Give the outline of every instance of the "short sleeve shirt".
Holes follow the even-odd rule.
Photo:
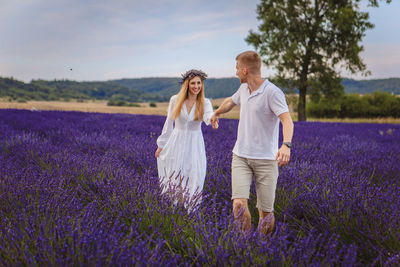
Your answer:
[[[263,84],[255,91],[251,95],[247,83],[242,84],[237,91],[231,98],[236,105],[240,105],[240,117],[237,136],[237,140],[233,149],[233,153],[241,157],[256,159],[262,159],[275,160],[278,150],[279,126],[280,121],[278,116],[289,111],[284,94],[282,90],[266,79]]]

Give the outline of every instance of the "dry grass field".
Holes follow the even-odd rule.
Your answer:
[[[107,106],[107,101],[68,102],[56,101],[29,101],[25,103],[11,102],[0,99],[0,109],[16,109],[39,110],[49,110],[72,111],[94,112],[107,113],[126,113],[133,114],[156,115],[160,115],[167,116],[168,103],[164,102],[160,103],[156,103],[156,107],[150,107],[148,103],[139,103],[140,107],[129,107]],[[220,117],[224,118],[239,118],[239,107],[236,107],[228,113]],[[212,100],[213,106],[218,105],[218,106],[222,103],[223,99],[218,99]]]
[[[166,116],[167,114],[168,103],[156,103],[156,107],[150,107],[148,103],[140,103],[141,107],[129,107],[107,106],[107,101],[98,101],[100,100],[93,101],[81,102],[43,101],[29,101],[25,103],[11,102],[4,99],[0,99],[0,109],[16,109],[39,110],[49,110],[72,111],[94,112],[107,113],[126,113],[133,114],[156,115],[161,115]],[[400,124],[400,118],[379,118],[373,119],[365,118],[349,119],[351,118],[341,119],[318,119],[308,118],[308,121],[338,122],[361,123],[385,123]],[[228,118],[239,119],[239,107],[236,107],[228,113],[222,115],[221,118]],[[218,106],[222,103],[223,98],[212,100],[213,106]],[[289,105],[293,120],[297,121],[297,114],[293,112],[292,106]]]

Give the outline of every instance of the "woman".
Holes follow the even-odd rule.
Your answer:
[[[178,197],[179,201],[184,203],[186,207],[198,204],[201,200],[201,192],[203,188],[206,172],[206,158],[204,141],[201,129],[201,124],[203,120],[208,126],[213,113],[212,103],[204,97],[204,81],[207,76],[204,72],[192,69],[182,75],[182,86],[179,94],[171,97],[169,104],[167,117],[161,134],[157,140],[158,148],[154,154],[157,159],[158,171],[163,193],[167,192],[174,197]]]

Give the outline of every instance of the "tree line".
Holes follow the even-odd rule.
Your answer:
[[[152,93],[167,97],[177,94],[180,88],[179,78],[166,78],[161,77],[157,78],[138,78],[114,80],[110,81],[130,88],[140,88],[143,92]],[[382,91],[387,93],[400,95],[400,78],[373,79],[363,80],[356,80],[347,78],[343,78],[341,82],[345,93],[369,94],[375,91]],[[222,98],[230,96],[239,88],[240,84],[238,78],[233,77],[231,78],[208,78],[205,82],[205,93],[207,98]],[[275,78],[270,78],[270,80],[280,85],[282,89],[285,93],[299,93],[298,89],[285,87],[285,83],[289,85],[290,81],[281,82]],[[307,94],[311,94],[310,90]]]
[[[157,94],[168,98],[175,94],[179,93],[180,87],[181,78],[170,78],[157,77],[153,78],[146,78],[128,79],[112,80],[112,82],[125,86],[129,88],[138,88],[145,92]],[[204,84],[206,97],[214,99],[217,98],[222,98],[230,96],[239,88],[240,84],[239,79],[234,77],[230,78],[210,78],[206,79]],[[400,91],[400,80],[399,82],[399,93]]]
[[[325,97],[320,98],[318,101],[310,101],[307,105],[307,115],[316,118],[372,118],[389,117],[400,118],[400,97],[384,92],[375,91],[374,93],[362,95],[356,94],[346,94],[334,101]]]
[[[41,80],[33,80],[29,83],[25,83],[11,78],[0,78],[0,98],[7,98],[12,101],[18,101],[23,102],[28,100],[49,101],[59,100],[68,101],[72,99],[81,100],[88,100],[92,99],[101,100],[107,100],[133,102],[142,102],[153,101],[160,102],[169,100],[166,97],[155,94],[144,92],[140,90],[131,88],[115,83],[109,81],[103,82],[81,82],[66,80],[55,80],[51,81]]]
[[[49,100],[80,99],[84,100],[91,99],[111,99],[115,101],[121,100],[131,102],[136,102],[151,101],[156,102],[167,101],[173,95],[178,93],[180,89],[180,78],[147,78],[123,79],[106,81],[80,82],[68,80],[55,80],[51,81],[41,80],[34,80],[29,83],[25,83],[12,78],[0,78],[0,97],[8,97],[13,100],[23,99],[30,100]],[[377,91],[382,91],[387,93],[400,95],[400,78],[379,79],[371,80],[356,80],[344,78],[342,84],[346,93],[368,94]],[[205,81],[205,91],[206,97],[214,99],[228,97],[235,93],[240,85],[238,78],[233,77],[231,78],[210,78]],[[289,89],[283,86],[290,81],[285,81],[281,88],[287,93],[299,93],[296,88]],[[308,94],[312,95],[314,93],[311,89]],[[276,79],[270,79],[274,82],[279,83]]]
[[[170,96],[177,93],[180,89],[179,78],[148,78],[115,80],[102,82],[81,82],[66,80],[55,80],[51,81],[37,80],[27,83],[10,78],[0,78],[0,98],[7,98],[11,101],[17,101],[24,102],[30,100],[47,101],[56,100],[67,101],[72,100],[84,101],[92,99],[108,100],[108,105],[125,106],[138,106],[133,103],[147,102],[164,102],[169,100]],[[313,117],[352,117],[400,117],[400,97],[395,96],[400,94],[400,78],[392,78],[390,79],[368,80],[359,80],[343,79],[342,83],[346,92],[355,92],[355,94],[342,93],[334,96],[321,94],[321,91],[308,91],[309,97],[307,101],[307,115]],[[231,96],[240,86],[238,78],[210,78],[205,81],[206,96],[210,98],[221,98]],[[294,89],[282,88],[287,93],[299,93]],[[372,93],[360,96],[364,92]],[[291,99],[297,105],[298,101]]]

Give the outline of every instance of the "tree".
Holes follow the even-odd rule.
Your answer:
[[[262,0],[257,7],[258,20],[262,22],[258,28],[259,34],[251,30],[245,41],[254,46],[263,59],[264,64],[275,67],[278,71],[277,78],[283,86],[299,89],[298,120],[302,121],[306,120],[306,94],[309,89],[314,99],[318,99],[322,92],[326,98],[334,100],[341,96],[344,92],[338,69],[344,67],[352,74],[359,72],[365,75],[370,74],[359,55],[363,48],[359,43],[365,35],[365,31],[374,27],[369,21],[369,12],[361,11],[360,5],[361,0]],[[368,0],[369,6],[379,7],[378,0]],[[386,0],[388,4],[392,0]]]

